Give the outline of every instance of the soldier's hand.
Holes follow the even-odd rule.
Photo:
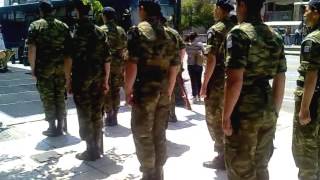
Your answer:
[[[299,121],[300,125],[304,126],[305,125],[309,124],[311,122],[311,118],[309,109],[305,109],[307,110],[300,110],[299,115]]]
[[[32,75],[32,79],[36,81],[37,79],[36,75],[35,74],[34,70],[32,70],[31,75]]]
[[[107,94],[110,88],[108,83],[107,81],[104,85],[104,94]]]
[[[66,90],[68,94],[72,94],[72,89],[71,80],[66,80]]]
[[[133,93],[129,93],[127,94],[126,95],[126,104],[131,105],[132,107],[133,103]]]
[[[232,125],[231,126],[231,121],[230,117],[224,117],[222,122],[222,126],[224,134],[227,136],[231,136],[233,132]]]
[[[207,94],[207,87],[203,85],[201,87],[200,93],[200,97],[205,98],[206,98]]]

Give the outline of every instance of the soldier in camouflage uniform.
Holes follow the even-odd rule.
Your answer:
[[[125,71],[125,83],[126,99],[127,103],[132,105],[132,114],[131,127],[136,148],[137,157],[141,165],[140,169],[143,174],[143,180],[163,180],[163,166],[166,160],[166,139],[165,132],[169,111],[170,99],[174,86],[178,69],[180,63],[178,55],[179,50],[177,47],[175,36],[171,32],[166,29],[160,21],[161,15],[160,5],[152,0],[140,0],[139,5],[139,14],[142,21],[137,27],[132,27],[128,33],[128,49],[129,57]]]
[[[102,120],[102,116],[105,94],[108,89],[108,82],[110,67],[110,54],[106,35],[102,29],[92,23],[88,16],[90,9],[90,5],[84,5],[81,0],[75,0],[75,8],[78,19],[72,41],[72,59],[69,59],[65,62],[67,65],[66,75],[68,91],[72,91],[78,114],[80,137],[86,141],[87,149],[82,153],[75,155],[79,160],[93,161],[100,158],[102,151],[101,153],[102,144],[100,144],[102,136],[102,128],[103,124]],[[71,78],[71,69],[72,71],[72,81]]]
[[[320,64],[320,54],[319,50],[320,46],[320,0],[311,0],[308,5],[305,12],[306,24],[312,31],[304,40],[301,47],[300,66],[298,69],[300,75],[297,81],[297,87],[295,93],[295,110],[294,114],[293,137],[292,147],[293,155],[296,165],[299,169],[298,176],[300,180],[320,180],[320,174],[319,154],[320,146],[320,136],[319,132],[320,126],[319,116],[320,112],[319,100],[320,84],[319,76]]]
[[[117,126],[117,116],[120,104],[120,89],[123,85],[123,76],[124,72],[123,68],[124,64],[124,55],[126,48],[126,33],[122,27],[116,25],[115,21],[116,19],[116,12],[113,8],[109,7],[105,7],[103,11],[103,17],[104,25],[100,27],[107,33],[107,34],[110,45],[110,49],[112,57],[111,62],[111,66],[109,82],[110,89],[106,96],[105,107],[105,111],[107,115],[105,121],[105,126]]]
[[[223,117],[223,128],[225,135],[225,158],[228,180],[269,180],[268,167],[268,163],[272,155],[274,147],[273,142],[276,126],[277,117],[282,103],[285,83],[286,60],[284,54],[284,48],[282,38],[274,31],[262,22],[260,11],[265,0],[237,0],[237,16],[240,24],[236,26],[228,33],[226,44],[227,51],[226,62],[226,84]],[[271,79],[273,80],[272,88],[269,83]]]
[[[171,32],[175,37],[175,38],[177,41],[177,47],[179,50],[179,58],[181,62],[181,68],[183,65],[183,61],[186,51],[186,46],[182,38],[178,32],[174,29],[167,25],[166,20],[163,16],[162,19],[162,20],[167,30]],[[180,87],[179,86],[177,80],[174,88],[174,92],[171,97],[170,111],[169,115],[168,122],[177,122],[177,119],[175,111],[176,103],[176,99],[175,101],[176,95],[180,95],[179,93],[175,93],[179,91],[176,89]],[[178,73],[182,73],[181,71]]]
[[[209,168],[220,169],[225,169],[224,156],[223,136],[224,136],[221,126],[222,122],[223,101],[224,93],[224,83],[225,75],[224,71],[225,55],[225,41],[227,33],[229,32],[234,25],[229,18],[229,13],[234,9],[233,5],[230,0],[218,0],[214,11],[214,15],[217,23],[211,27],[208,31],[207,36],[207,48],[206,46],[208,52],[206,69],[205,71],[203,84],[200,92],[202,97],[205,97],[206,119],[207,124],[211,138],[215,141],[214,145],[214,149],[218,154],[212,161],[204,162],[204,166]]]
[[[32,70],[32,74],[37,81],[36,83],[43,105],[45,114],[45,118],[49,123],[49,127],[43,134],[50,137],[62,135],[63,133],[63,123],[66,117],[65,90],[64,63],[64,57],[68,57],[70,54],[66,47],[71,38],[68,26],[60,21],[54,18],[52,13],[54,8],[50,2],[41,1],[39,4],[40,13],[42,17],[41,19],[33,22],[30,26],[28,32],[28,58],[30,62]]]

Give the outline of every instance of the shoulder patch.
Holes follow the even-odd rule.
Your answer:
[[[212,38],[213,37],[215,32],[211,30],[209,32],[208,30],[207,37],[208,40]]]
[[[310,45],[306,45],[305,47],[304,45],[303,52],[305,53],[309,53],[311,49],[311,46]]]
[[[227,37],[227,46],[228,50],[230,48],[232,48],[232,37],[233,36],[229,35]]]

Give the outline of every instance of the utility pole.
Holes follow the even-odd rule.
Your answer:
[[[181,22],[181,0],[177,0],[176,3],[176,7],[175,5],[176,11],[176,20],[175,27],[176,25],[175,29],[179,32],[180,32]]]

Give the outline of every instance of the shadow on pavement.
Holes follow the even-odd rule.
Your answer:
[[[222,170],[216,170],[215,173],[216,173],[216,177],[214,177],[214,180],[228,180],[227,176],[226,171]]]
[[[190,146],[179,144],[177,144],[168,140],[167,141],[167,153],[168,157],[179,157],[181,156],[186,152],[190,150]]]
[[[173,123],[169,122],[169,125],[167,129],[170,130],[178,130],[182,129],[189,128],[196,125],[197,124],[192,123],[188,120],[184,121],[179,121],[178,119],[178,122]]]
[[[48,137],[40,141],[37,145],[35,149],[38,150],[42,150],[47,151],[47,150],[51,149],[60,148],[77,144],[81,142],[82,141],[78,138],[74,136],[68,134],[66,135],[65,135],[57,137]],[[48,148],[49,146],[49,149]]]
[[[104,130],[104,134],[106,137],[110,137],[114,138],[119,137],[127,137],[131,134],[131,130],[125,127],[120,125],[119,123],[117,126],[111,127],[105,127]]]
[[[108,150],[101,159],[99,159],[93,162],[86,162],[87,165],[96,169],[105,174],[111,175],[114,174],[121,172],[123,170],[123,166],[121,165],[119,165],[119,163],[123,163],[127,158],[132,156],[132,154],[124,154],[120,155],[115,153],[115,148]]]

